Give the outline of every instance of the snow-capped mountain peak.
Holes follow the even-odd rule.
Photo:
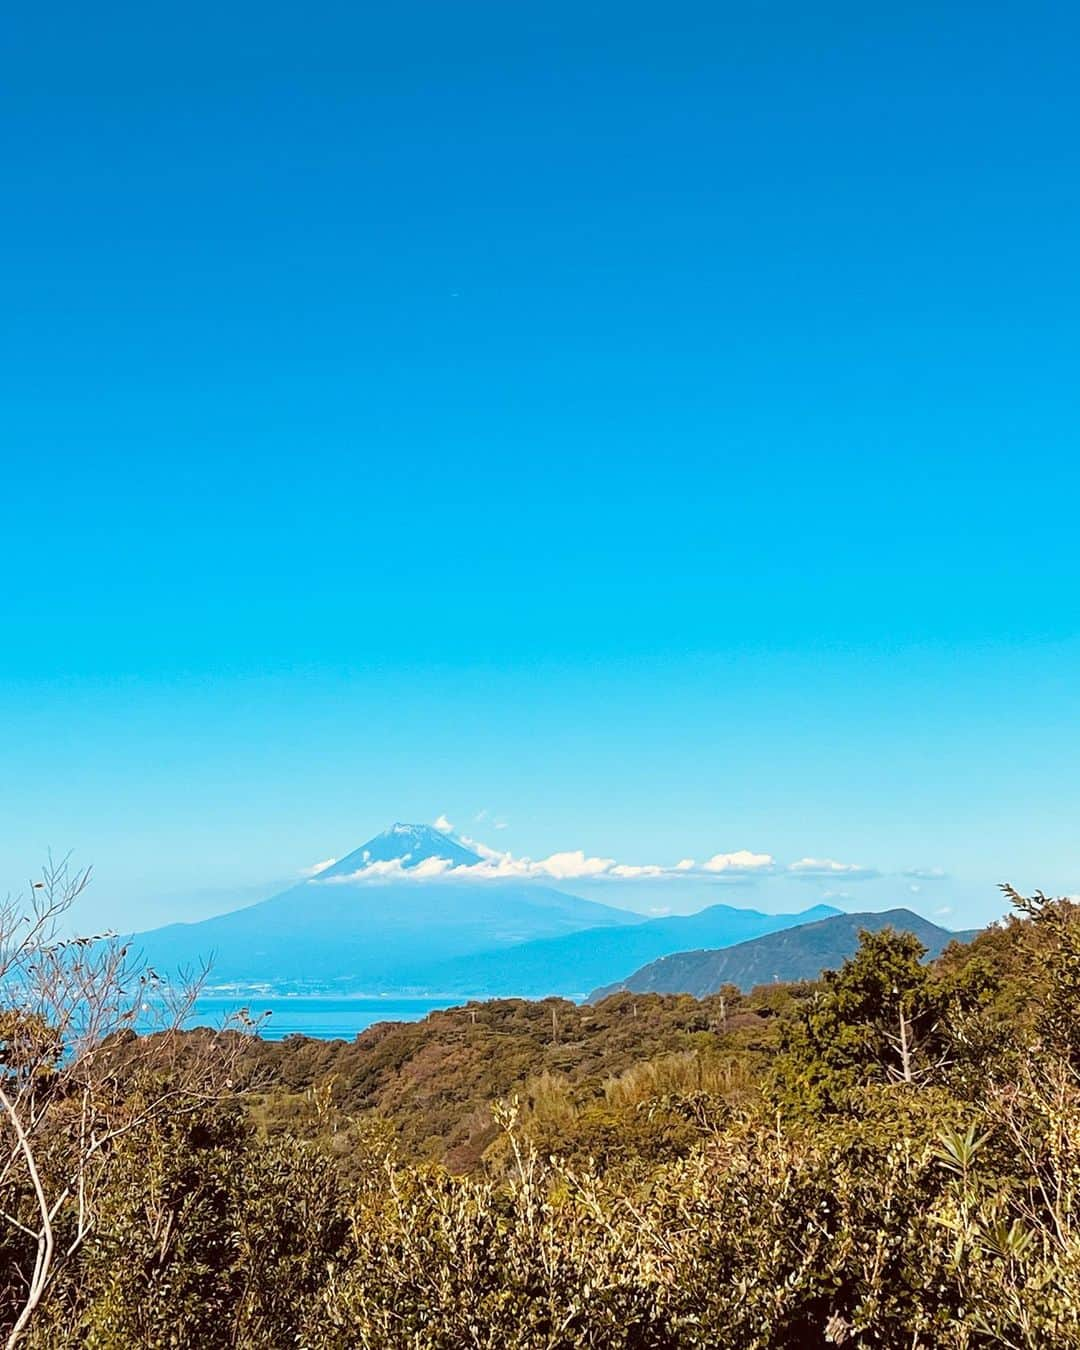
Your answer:
[[[429,825],[397,822],[319,874],[319,881],[336,876],[347,876],[374,863],[399,862],[404,870],[410,870],[431,857],[446,860],[453,866],[469,866],[481,861],[480,856],[450,836]]]

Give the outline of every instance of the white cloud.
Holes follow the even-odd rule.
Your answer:
[[[473,824],[482,824],[486,823],[496,830],[503,830],[507,828],[507,822],[504,820],[496,819],[493,812],[487,808],[481,808],[473,817]]]
[[[876,870],[852,863],[845,863],[829,858],[821,858],[805,857],[789,865],[787,871],[793,876],[811,879],[835,877],[842,877],[847,880],[869,879],[880,875]]]
[[[739,850],[734,852],[714,855],[702,865],[703,870],[709,873],[719,873],[731,871],[759,871],[772,866],[774,862],[772,855],[754,853],[747,850]]]
[[[401,858],[392,860],[371,862],[351,873],[322,878],[316,876],[310,880],[313,885],[338,885],[370,880],[389,879],[408,876],[410,872],[404,867]]]
[[[305,868],[301,869],[301,875],[309,877],[315,876],[333,865],[338,860],[335,858],[329,858]]]
[[[495,849],[465,834],[459,836],[462,843],[480,856],[477,863],[455,865],[450,859],[430,858],[413,867],[401,859],[369,863],[348,875],[326,878],[327,883],[335,884],[402,879],[435,879],[469,880],[538,878],[563,882],[578,880],[606,880],[630,882],[658,879],[734,880],[740,875],[770,870],[774,865],[773,856],[744,850],[716,855],[701,865],[686,857],[675,865],[619,863],[615,858],[589,855],[580,849],[555,852],[544,858],[515,857],[511,852]]]
[[[485,859],[498,859],[504,855],[481,841],[464,834],[458,836],[462,844]]]
[[[596,876],[609,872],[615,865],[615,860],[611,858],[587,857],[582,850],[554,853],[536,865],[553,878],[563,879]]]
[[[418,879],[424,879],[439,876],[453,869],[453,865],[450,860],[436,857],[428,857],[409,869],[409,874]]]
[[[756,879],[779,873],[797,879],[844,883],[882,876],[876,869],[827,857],[806,856],[788,864],[779,863],[771,853],[741,849],[715,853],[701,861],[685,855],[673,863],[624,862],[610,856],[592,855],[580,848],[557,851],[537,860],[493,846],[464,833],[453,836],[479,857],[475,863],[457,864],[451,859],[435,857],[411,865],[408,858],[374,862],[364,851],[361,865],[347,876],[321,876],[335,861],[332,857],[303,870],[302,875],[317,885],[402,880],[476,880],[539,879],[557,883],[581,881],[637,884],[654,880],[714,886],[724,883],[748,885]],[[915,893],[922,879],[939,880],[946,875],[939,868],[911,869],[899,875],[911,879],[910,890]],[[475,815],[491,829],[501,830],[507,825],[485,807]],[[449,835],[455,828],[444,812],[433,821],[435,828]]]
[[[906,870],[902,875],[917,881],[942,881],[948,879],[948,874],[941,868],[935,867],[933,868],[914,868]]]

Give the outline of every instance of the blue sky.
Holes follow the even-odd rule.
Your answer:
[[[87,916],[122,925],[198,913],[346,851],[392,820],[505,821],[494,843],[533,858],[575,848],[633,865],[749,849],[787,864],[809,856],[877,871],[849,903],[921,902],[905,872],[943,869],[931,906],[967,923],[997,911],[994,882],[1080,891],[1077,359],[1080,320],[1077,17],[1066,5],[983,6],[510,4],[82,6],[58,4],[9,17],[0,98],[6,207],[0,215],[3,574],[0,601],[0,873],[16,886],[50,845],[97,865]],[[791,909],[836,888],[779,876],[738,893]]]

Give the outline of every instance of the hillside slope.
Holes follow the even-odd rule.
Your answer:
[[[876,931],[888,927],[915,934],[934,958],[953,940],[967,941],[973,934],[949,932],[905,908],[876,913],[841,914],[745,941],[722,950],[685,950],[648,963],[623,980],[595,989],[589,1000],[593,1002],[618,991],[692,994],[700,998],[718,992],[724,984],[734,985],[745,991],[762,984],[816,980],[824,970],[837,968],[858,949],[860,930]]]

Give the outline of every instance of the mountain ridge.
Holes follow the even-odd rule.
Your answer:
[[[530,941],[513,948],[454,959],[432,973],[440,994],[483,997],[543,997],[555,995],[581,999],[607,976],[636,962],[650,961],[686,946],[688,941],[719,948],[753,937],[840,914],[834,907],[822,904],[794,914],[771,914],[722,904],[707,907],[693,914],[646,920],[636,925],[593,930]]]
[[[746,993],[755,986],[776,982],[816,981],[824,970],[837,968],[857,951],[860,931],[878,931],[887,927],[913,933],[927,949],[927,957],[937,956],[950,941],[969,941],[975,930],[956,932],[942,928],[909,909],[899,908],[882,912],[838,913],[818,921],[770,933],[721,949],[695,949],[668,954],[640,967],[624,979],[595,988],[589,996],[590,1004],[616,992],[685,993],[701,998],[717,992],[725,984],[733,984]]]

